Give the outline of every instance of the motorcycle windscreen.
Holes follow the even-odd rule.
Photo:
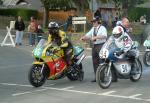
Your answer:
[[[139,47],[139,45],[138,41],[133,41],[132,48],[135,49]]]
[[[77,56],[81,54],[84,50],[82,47],[78,46],[73,46],[73,51],[75,56]]]
[[[150,47],[150,40],[145,40],[143,44],[143,46],[148,47]]]
[[[112,36],[110,36],[106,42],[104,44],[101,49],[99,53],[100,58],[104,59],[108,58],[109,60],[114,61],[118,60],[114,55],[115,51],[119,51],[121,49],[119,48],[118,48],[114,42],[114,40]],[[107,50],[108,52],[109,53],[105,53],[104,50]],[[105,54],[109,55],[107,57],[102,55],[107,55]]]
[[[33,51],[33,55],[36,57],[40,57],[42,54],[44,48],[47,41],[45,39],[41,39],[34,50]]]

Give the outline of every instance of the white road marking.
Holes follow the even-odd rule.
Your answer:
[[[45,85],[48,86],[52,86],[56,84],[48,84],[50,85]]]
[[[16,93],[11,95],[14,96],[18,96],[22,95],[29,94],[36,92],[39,92],[44,91],[49,89],[38,89],[40,90],[30,91],[25,92],[21,93]]]
[[[62,88],[62,90],[67,90],[75,87],[71,86],[68,86],[70,87]]]
[[[14,86],[18,84],[14,84],[6,83],[0,83],[2,85]]]
[[[84,58],[88,59],[92,58],[92,56],[87,56]]]
[[[104,95],[108,95],[117,91],[109,91],[101,94]]]
[[[88,50],[92,50],[92,48],[85,48]]]
[[[128,97],[131,98],[137,98],[135,97],[139,96],[143,94],[136,94]]]
[[[29,94],[36,92],[48,90],[54,90],[68,92],[78,93],[92,95],[98,95],[110,97],[120,98],[133,100],[144,101],[150,102],[150,99],[146,99],[138,98],[136,97],[141,95],[143,94],[137,94],[130,96],[116,95],[114,95],[110,94],[117,91],[110,91],[103,93],[88,92],[86,91],[73,90],[69,90],[69,89],[74,87],[71,86],[69,87],[64,88],[60,88],[46,87],[41,87],[42,89],[37,90],[33,91],[29,91],[21,93],[16,93],[11,95],[14,96],[18,96],[22,95]],[[28,85],[17,84],[9,83],[0,83],[2,85],[17,86],[31,87]]]
[[[28,87],[32,87],[33,89],[33,86],[31,85],[25,85],[19,84],[7,83],[0,83],[0,85],[11,86],[15,86]],[[54,84],[49,84],[49,86],[56,85]]]
[[[131,98],[128,96],[117,95],[113,95],[107,94],[109,95],[97,94],[100,95],[106,96],[119,98],[130,99],[136,100],[147,101],[147,99],[137,98]]]
[[[17,93],[11,95],[13,96],[17,96],[26,94],[33,93],[31,92],[25,92],[21,93]]]

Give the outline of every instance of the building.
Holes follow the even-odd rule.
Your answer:
[[[43,10],[42,4],[40,0],[2,0],[3,2],[3,3],[2,7],[5,8],[24,8],[36,10],[41,11]],[[21,3],[18,5],[16,4]]]

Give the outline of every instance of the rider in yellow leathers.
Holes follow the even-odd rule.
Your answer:
[[[49,35],[48,36],[48,43],[52,43],[52,42],[56,44],[57,44],[57,49],[56,47],[57,50],[62,49],[63,49],[64,53],[64,60],[66,61],[67,65],[67,66],[71,65],[72,61],[71,63],[71,60],[73,56],[73,47],[71,43],[68,39],[65,32],[60,30],[59,31],[59,27],[58,23],[54,22],[50,22],[48,26]]]

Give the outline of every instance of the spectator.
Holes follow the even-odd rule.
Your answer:
[[[121,26],[124,30],[124,32],[126,32],[128,34],[132,32],[132,27],[131,29],[130,24],[128,18],[124,17],[123,16],[122,20],[117,22],[117,26]]]
[[[117,12],[113,19],[112,26],[113,29],[117,24],[117,22],[119,19],[118,13]]]
[[[103,24],[107,29],[108,27],[109,15],[108,11],[106,9],[102,14],[102,18]]]
[[[38,25],[37,34],[37,41],[39,42],[40,41],[42,37],[42,33],[44,33],[44,31],[42,29],[41,25]]]
[[[101,17],[101,12],[100,7],[99,10],[98,8],[94,14],[94,17],[97,17],[97,15],[100,19]]]
[[[95,17],[92,21],[93,26],[89,32],[87,33],[85,33],[87,34],[79,39],[82,40],[92,40],[93,45],[92,50],[92,57],[94,72],[96,75],[96,71],[99,65],[99,63],[100,63],[102,62],[100,58],[99,57],[99,52],[101,48],[104,43],[105,41],[106,43],[107,35],[107,31],[105,27],[101,25],[101,23],[99,19],[99,17]],[[92,82],[96,82],[96,78],[95,76],[94,80],[90,81]]]
[[[68,31],[68,27],[72,25],[72,17],[74,16],[70,15],[69,15],[65,24],[64,25],[64,31],[67,32]]]
[[[16,42],[15,40],[16,47],[18,45],[22,45],[23,32],[25,29],[25,25],[21,17],[22,16],[18,16],[16,22],[15,23],[16,37]]]
[[[140,23],[142,24],[146,24],[146,20],[145,16],[141,16],[140,19]]]
[[[30,23],[28,27],[29,37],[29,45],[31,46],[35,45],[35,34],[37,33],[37,29],[38,27],[37,22],[34,17],[29,18],[31,19]]]

